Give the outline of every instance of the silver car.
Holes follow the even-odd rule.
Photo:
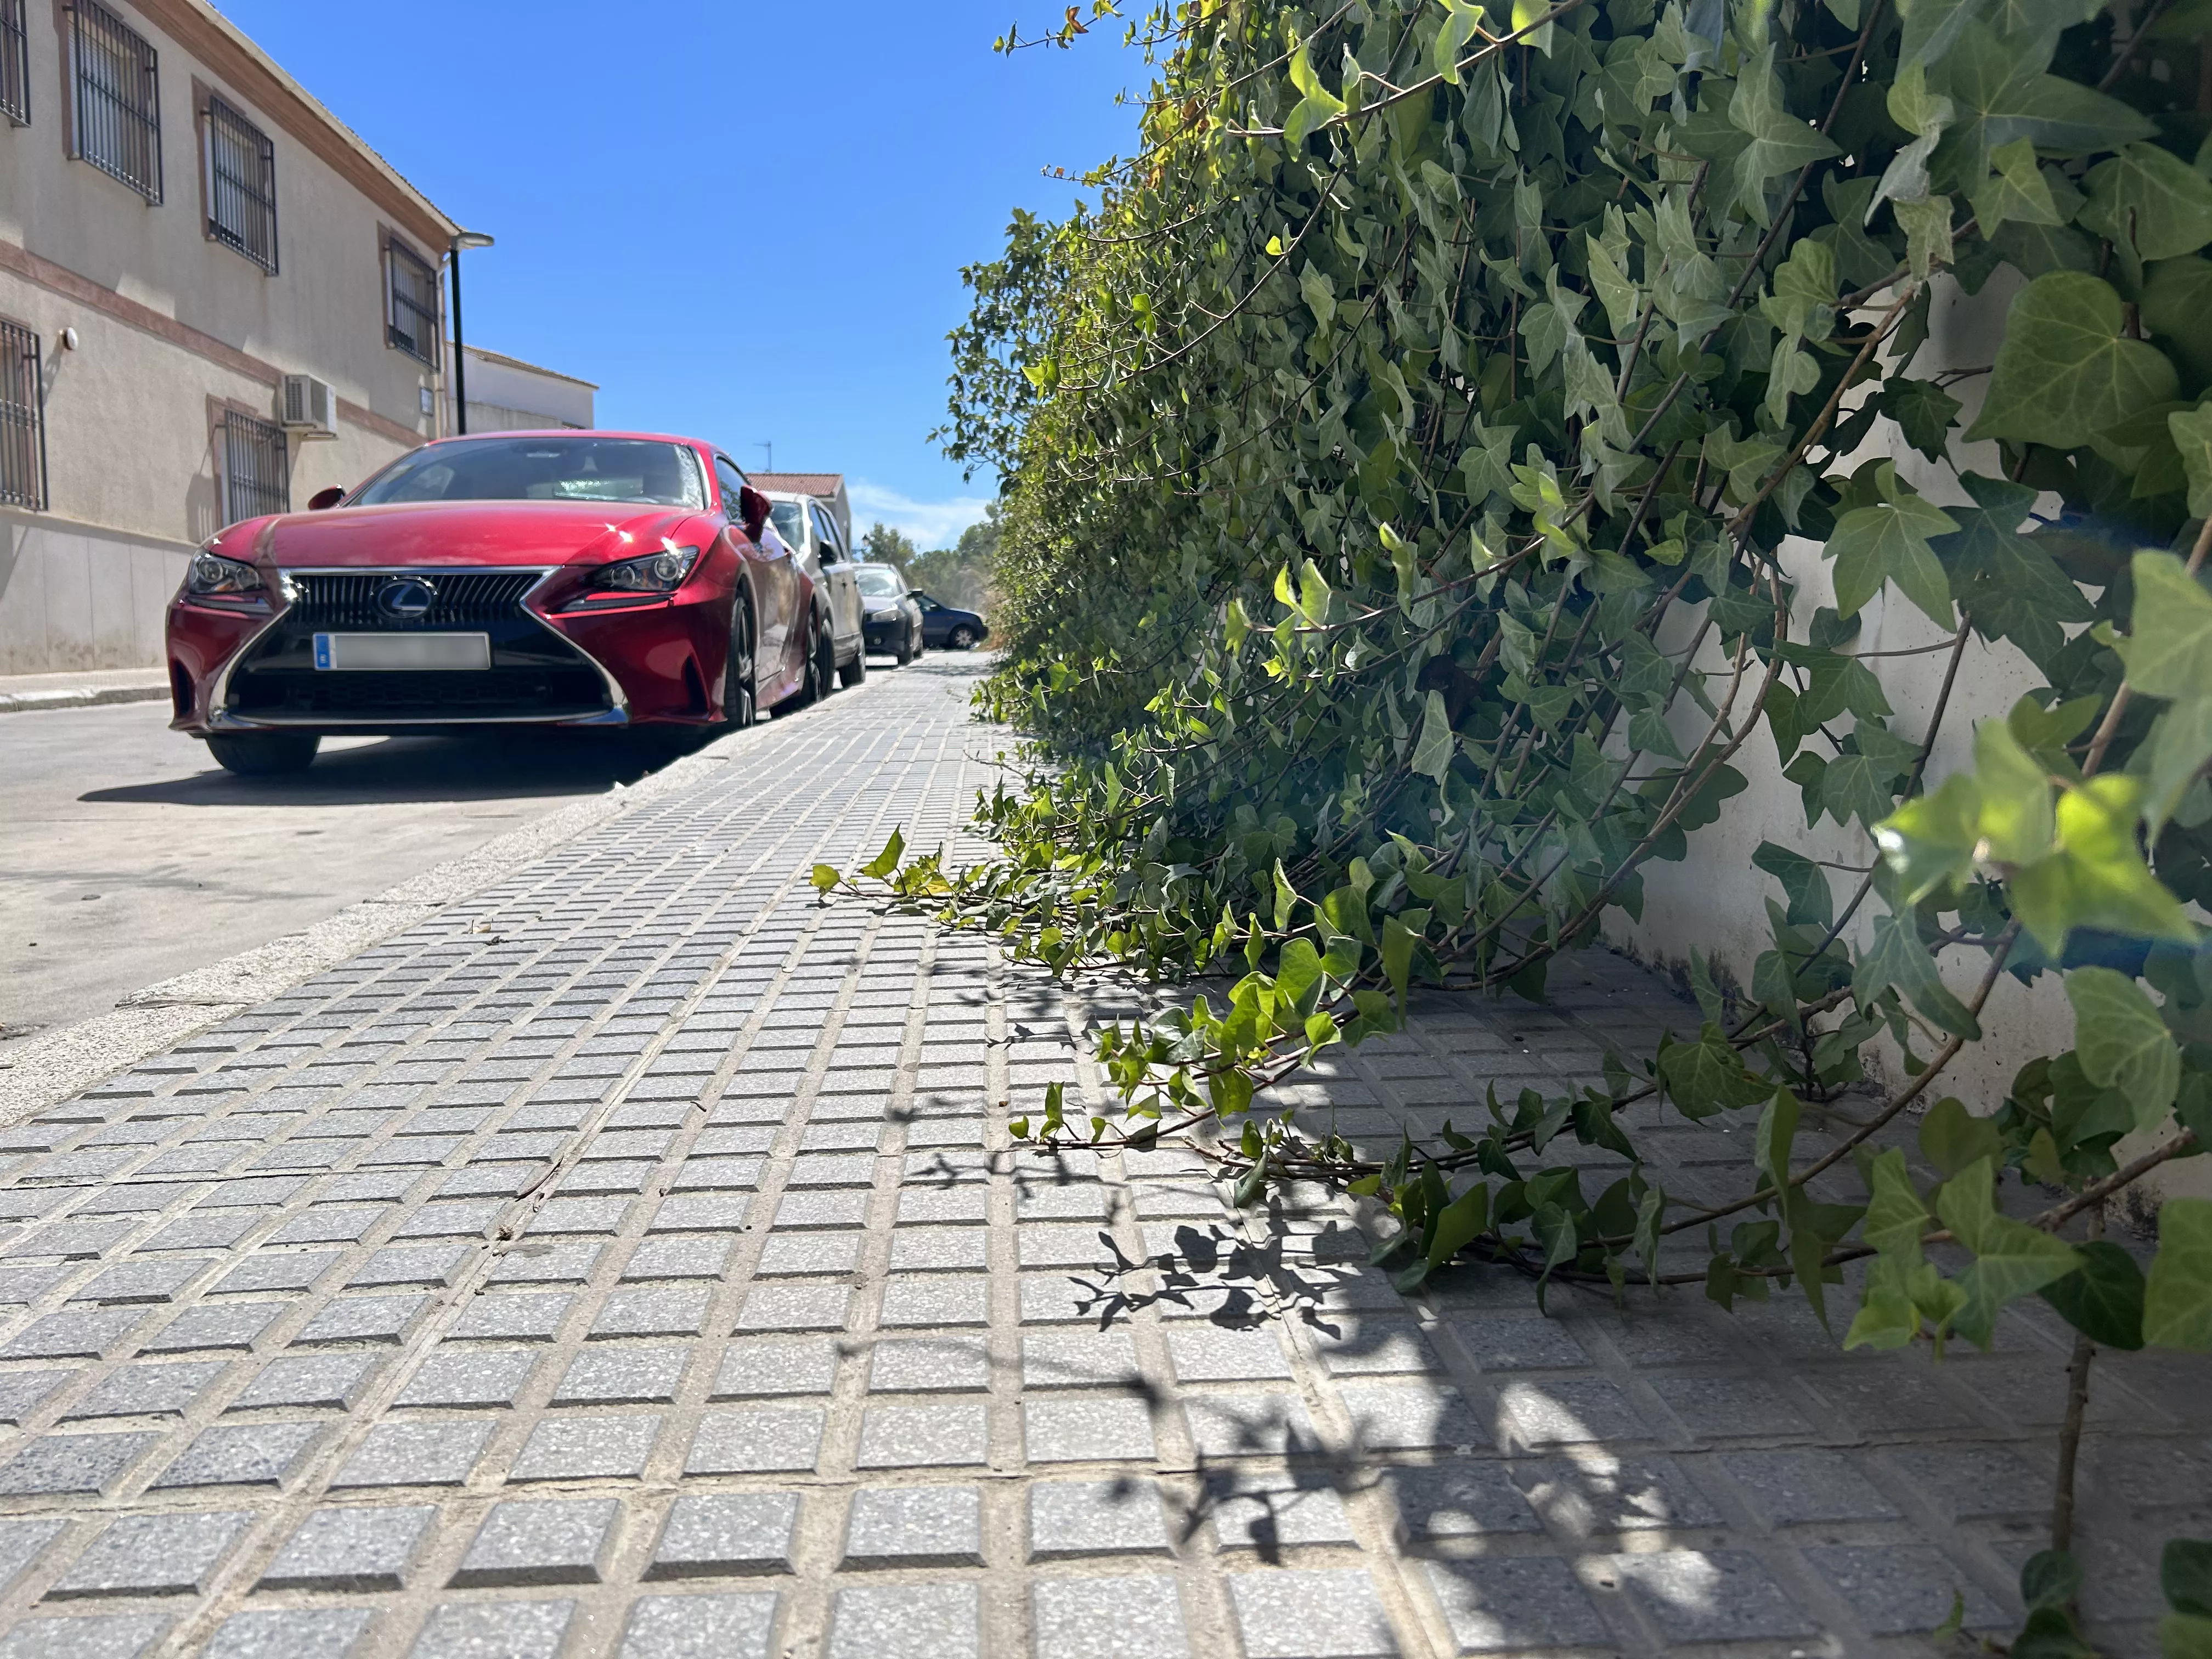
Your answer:
[[[796,551],[817,596],[817,627],[824,623],[834,646],[835,664],[842,684],[849,687],[861,684],[866,673],[863,603],[855,575],[856,566],[835,514],[823,502],[812,496],[775,492],[769,495],[772,521],[785,542]]]

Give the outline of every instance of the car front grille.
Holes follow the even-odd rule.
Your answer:
[[[419,569],[300,573],[289,575],[295,597],[288,621],[326,629],[409,629],[477,626],[525,616],[521,598],[540,578],[539,572],[523,572]],[[380,608],[376,597],[386,583],[398,577],[419,577],[434,590],[430,608],[419,617],[396,618]]]
[[[428,671],[322,672],[254,668],[239,674],[229,707],[247,718],[328,717],[345,720],[453,720],[577,717],[602,711],[608,706],[604,687],[592,669],[580,666],[501,667],[474,672]]]

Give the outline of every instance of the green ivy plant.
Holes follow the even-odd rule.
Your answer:
[[[1043,1140],[1138,1141],[1192,1131],[1249,1201],[1275,1179],[1325,1179],[1384,1203],[1401,1224],[1384,1255],[1407,1289],[1462,1254],[1519,1264],[1541,1282],[1698,1284],[1720,1304],[1795,1289],[1853,1346],[1987,1341],[2008,1303],[2039,1295],[2077,1329],[2073,1437],[2094,1346],[2212,1350],[2212,1202],[2168,1201],[2151,1268],[2099,1235],[2108,1206],[2155,1167],[2212,1146],[2212,122],[2197,105],[2212,5],[2042,0],[1187,0],[1136,25],[1158,64],[1137,155],[1091,175],[1097,204],[1059,224],[1018,217],[1002,258],[969,270],[976,311],[958,332],[948,453],[1006,478],[999,583],[1006,654],[982,702],[1036,739],[1033,774],[983,803],[998,855],[964,870],[890,846],[862,878],[1060,972],[1127,967],[1194,988],[1176,1011],[1100,1035],[1122,1115],[1070,1122],[1059,1097],[1018,1130]],[[1747,786],[1741,751],[1770,743],[1802,800],[1807,833],[1762,844],[1771,942],[1733,997],[1696,965],[1701,1023],[1571,1098],[1489,1099],[1438,1146],[1367,1158],[1269,1092],[1322,1050],[1397,1028],[1415,986],[1542,993],[1547,964],[1641,909],[1645,866],[1680,859]],[[1990,1116],[1940,1091],[2003,975],[2063,978],[2077,1042],[2027,1064]],[[1637,1160],[1639,1123],[1756,1113],[1743,1194],[1717,1206],[1670,1196]],[[2006,642],[2045,684],[1972,732],[1970,769],[1928,775],[1959,676],[1975,642]],[[1991,363],[1928,367],[1931,304],[1989,289],[2005,321]],[[1886,1034],[1905,1073],[1818,1158],[1796,1149],[1803,1112],[1868,1079],[1867,1045]],[[1899,712],[1870,659],[1924,651],[1945,671],[1931,708]],[[1924,622],[1928,644],[1875,651],[1859,643],[1871,605]],[[1630,1173],[1591,1194],[1561,1139],[1620,1153]],[[1782,550],[1795,537],[1826,562],[1835,603],[1802,593]],[[1839,872],[1811,850],[1824,819],[1863,836],[1864,862]],[[1663,1243],[1686,1232],[1711,1241],[1702,1272],[1663,1270]],[[1911,1111],[1936,1186],[1916,1182],[1892,1127]],[[2055,1196],[2027,1220],[1999,1206],[2000,1185],[2029,1181]],[[2168,1652],[2202,1654],[2201,1615],[2179,1600]],[[1815,1178],[1848,1162],[1863,1203],[1821,1199]],[[1856,1310],[1832,1306],[1844,1263],[1871,1257]],[[2054,1541],[2071,1534],[2069,1440]]]

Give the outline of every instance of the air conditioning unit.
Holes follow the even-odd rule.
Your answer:
[[[278,398],[280,423],[287,431],[308,438],[335,438],[337,434],[337,397],[330,383],[306,374],[289,374],[281,377]]]

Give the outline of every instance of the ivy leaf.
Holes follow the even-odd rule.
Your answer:
[[[1426,693],[1422,726],[1410,763],[1412,771],[1442,784],[1449,769],[1455,749],[1454,734],[1444,700],[1438,691],[1431,690]]]
[[[2082,1263],[2075,1271],[2045,1286],[2037,1293],[2075,1328],[2094,1341],[2125,1352],[2142,1348],[2146,1285],[2142,1272],[2125,1248],[2106,1239],[2075,1245]]]
[[[2111,969],[2091,966],[2076,969],[2064,977],[2066,993],[2076,1015],[2075,1045],[2082,1071],[2096,1085],[2118,1089],[2129,1098],[2137,1131],[2148,1132],[2163,1122],[2177,1096],[2181,1070],[2180,1050],[2156,1007],[2132,980]]]
[[[2197,1352],[2212,1350],[2212,1200],[2177,1197],[2166,1200],[2159,1214],[2160,1246],[2147,1278],[2142,1335],[2150,1345]]]
[[[1930,537],[1958,532],[1958,520],[1909,490],[1893,500],[1846,512],[1838,521],[1826,550],[1832,560],[1838,611],[1845,618],[1855,615],[1879,592],[1885,580],[1893,580],[1915,605],[1947,630],[1956,627],[1948,576],[1928,542]]]
[[[2166,418],[2167,429],[2180,456],[2189,483],[2188,511],[2197,518],[2212,517],[2212,402],[2193,410],[2170,413]]]
[[[2080,223],[2112,243],[2133,246],[2142,261],[2161,260],[2191,254],[2212,239],[2212,183],[2173,154],[2155,143],[2135,143],[2093,168],[2085,179],[2090,200],[2077,216]]]
[[[2049,661],[2067,642],[2063,624],[2089,622],[2095,614],[2087,598],[2033,537],[2020,533],[2019,527],[2033,503],[2033,492],[2026,487],[1966,472],[1961,480],[1980,504],[1978,507],[1949,509],[1963,527],[1959,535],[1945,539],[1941,553],[1962,580],[1961,600],[1978,629],[1986,637],[2008,639],[2039,665]]]
[[[1948,777],[1938,789],[1904,803],[1890,817],[1874,828],[1875,839],[1886,862],[1899,878],[1900,899],[1907,905],[1916,905],[1935,892],[1954,890],[1973,874],[1979,840],[1980,793],[1972,776],[1962,773]]]
[[[2154,696],[2179,699],[2202,694],[2212,683],[2212,597],[2173,554],[2144,550],[2134,555],[2130,566],[2136,594],[2130,635],[2116,644],[2134,690]]]
[[[2077,926],[2194,945],[2197,933],[2180,902],[2146,867],[2134,842],[2142,785],[2132,777],[2105,774],[2062,793],[2056,810],[2060,850],[2014,873],[2007,885],[2012,909],[2047,954],[2061,956],[2069,931]]]
[[[2039,170],[2032,141],[2022,137],[1991,149],[1988,160],[1996,170],[1968,193],[1982,237],[1991,238],[2006,221],[2040,226],[2057,226],[2066,222],[2056,205],[2049,184]]]
[[[1445,0],[1447,15],[1432,48],[1431,61],[1433,70],[1449,84],[1456,86],[1462,83],[1457,64],[1458,54],[1477,29],[1483,17],[1482,8],[1462,0]]]
[[[2002,1138],[1993,1118],[1975,1116],[1955,1097],[1947,1097],[1929,1109],[1919,1127],[1917,1139],[1921,1152],[1931,1165],[1948,1178],[1986,1158],[1993,1162],[2002,1157]]]
[[[2172,363],[2153,346],[2124,337],[2124,307],[2110,284],[2082,272],[2055,271],[2034,278],[2013,300],[1982,412],[1966,435],[1969,440],[1996,438],[2046,444],[2061,449],[2077,447],[2127,417],[2177,396],[2179,380]]]
[[[1908,443],[1934,462],[1944,458],[1950,426],[1962,405],[1934,382],[1893,375],[1884,382],[1877,402],[1881,413],[1895,422]]]
[[[1870,1007],[1884,990],[1894,987],[1925,1016],[1947,1030],[1978,1041],[1982,1034],[1974,1015],[1943,985],[1932,955],[1918,937],[1910,917],[1891,913],[1875,918],[1872,945],[1860,955],[1853,974],[1852,994],[1862,1008]]]
[[[2212,261],[2197,257],[2154,264],[2147,270],[2139,308],[2142,325],[2186,370],[2192,385],[2212,379],[2212,331],[2203,328],[2203,319],[2212,313]]]
[[[1335,315],[1336,303],[1332,279],[1315,263],[1309,261],[1300,273],[1299,281],[1301,293],[1320,328],[1327,329]]]
[[[1807,856],[1770,841],[1763,841],[1753,854],[1752,864],[1780,881],[1789,899],[1786,920],[1791,926],[1812,926],[1826,932],[1833,921],[1832,893],[1826,872]]]
[[[1863,722],[1848,740],[1851,745],[1828,763],[1820,786],[1821,806],[1846,826],[1856,817],[1871,831],[1893,813],[1897,782],[1909,769],[1917,751],[1913,746],[1874,722]]]
[[[1975,1261],[1958,1279],[1968,1299],[1954,1322],[1956,1330],[1985,1350],[1990,1345],[1996,1316],[2009,1302],[2034,1292],[2078,1268],[2081,1261],[2073,1246],[1997,1212],[1994,1203],[1994,1161],[1983,1159],[1947,1182],[1937,1194],[1937,1213],[1961,1244],[1974,1254]]]
[[[2175,702],[2154,723],[2147,746],[2150,764],[2144,812],[2148,835],[2154,842],[2176,812],[2212,757],[2212,694]]]
[[[1988,720],[1978,723],[1975,731],[1976,785],[1981,803],[1974,827],[1991,860],[2002,865],[2027,865],[2049,854],[2057,829],[2051,785],[2043,766],[2022,747],[2008,720]]]
[[[1659,1055],[1658,1069],[1669,1097],[1684,1115],[1696,1121],[1723,1109],[1734,1109],[1760,1103],[1772,1096],[1775,1085],[1751,1075],[1717,1023],[1706,1022],[1697,1042],[1672,1044]]]
[[[1486,1230],[1489,1223],[1491,1189],[1486,1183],[1477,1182],[1437,1212],[1425,1261],[1431,1270],[1443,1265]]]
[[[1752,140],[1736,159],[1737,200],[1762,227],[1771,222],[1765,200],[1765,180],[1840,154],[1835,143],[1806,118],[1791,114],[1783,103],[1780,86],[1773,67],[1777,47],[1771,43],[1761,54],[1744,63],[1732,94],[1728,112],[1730,123]]]
[[[1302,97],[1285,123],[1285,139],[1292,152],[1299,149],[1314,130],[1346,110],[1345,102],[1322,88],[1310,62],[1308,43],[1301,41],[1293,52],[1288,70],[1292,83]]]
[[[1978,21],[1961,28],[1954,46],[1929,60],[1930,81],[1954,100],[1959,115],[1935,157],[1936,173],[1968,185],[1985,177],[1992,149],[2026,138],[2045,153],[2079,155],[2113,149],[2126,143],[2154,137],[2156,127],[2129,106],[2085,86],[2043,71],[2049,53],[2049,43],[2023,31],[2007,35]],[[1960,5],[1951,15],[1971,15],[1971,8]]]
[[[2167,1602],[2177,1613],[2202,1619],[2212,1619],[2212,1541],[2177,1539],[2167,1541],[2161,1554],[2160,1587]]]
[[[879,879],[889,876],[897,868],[904,849],[903,834],[896,827],[886,843],[877,857],[862,867],[861,873],[868,878]]]

